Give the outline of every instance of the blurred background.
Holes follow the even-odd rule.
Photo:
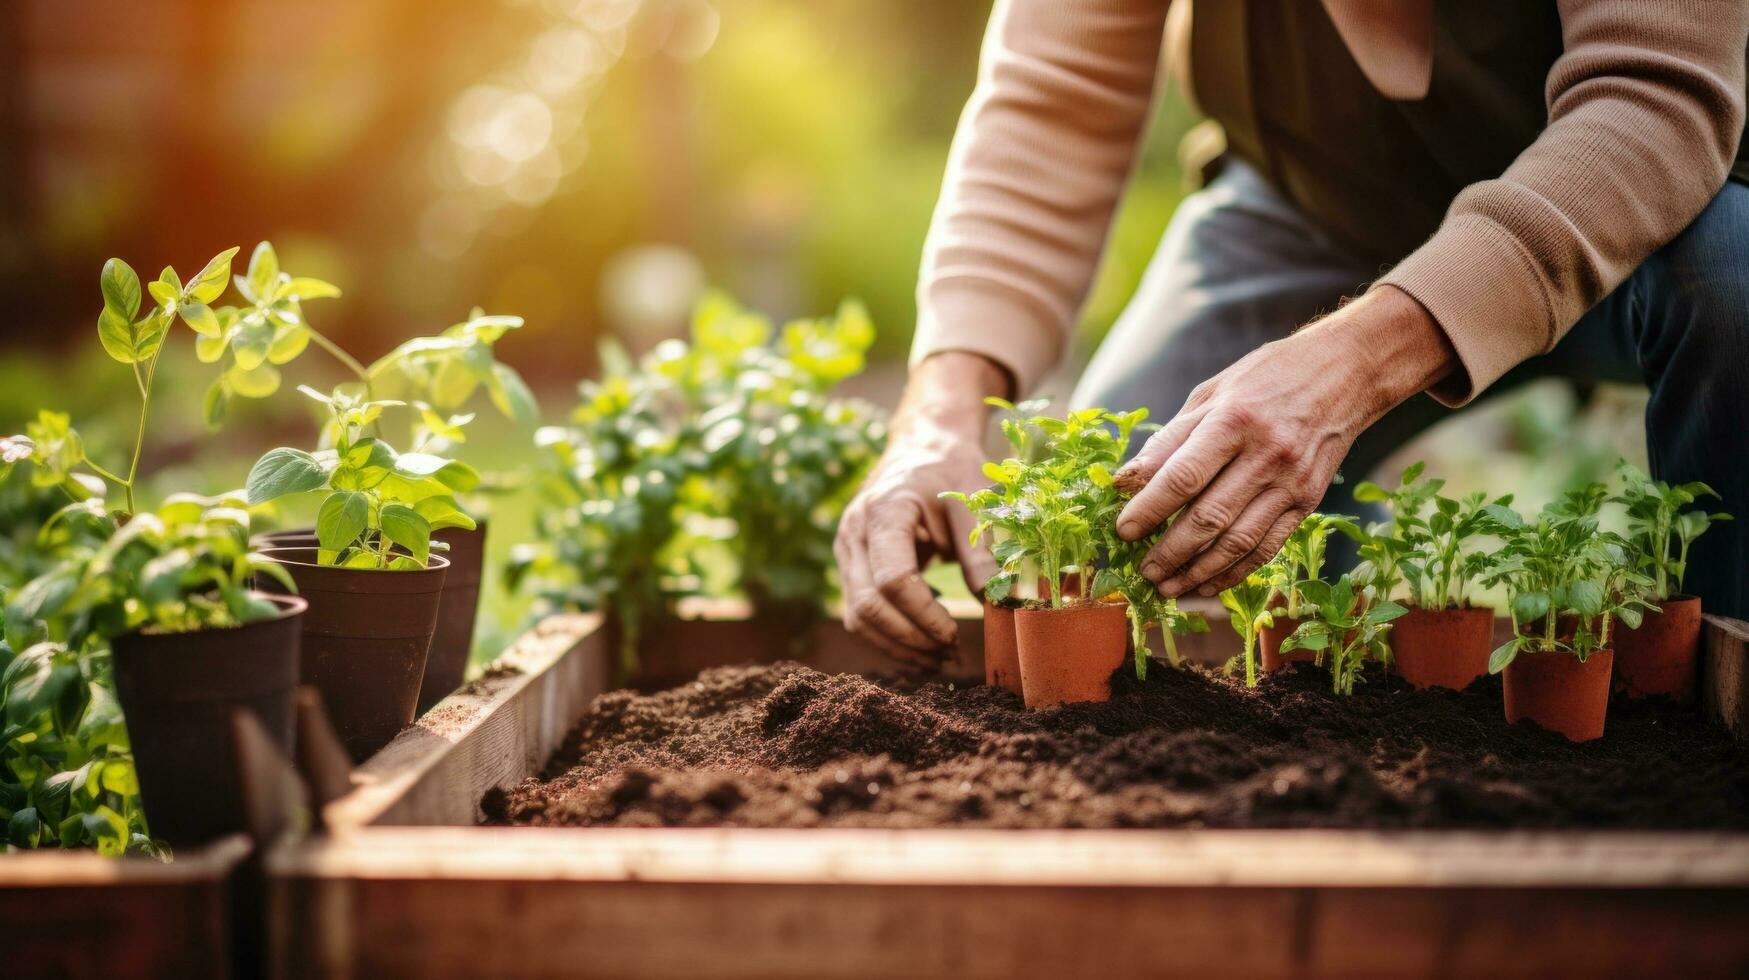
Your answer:
[[[189,274],[222,247],[273,240],[286,268],[339,283],[345,298],[310,305],[311,321],[364,361],[463,318],[472,305],[528,318],[497,350],[535,385],[549,419],[569,409],[576,381],[595,370],[597,341],[615,335],[636,350],[683,331],[690,304],[711,283],[774,317],[826,313],[848,294],[865,300],[881,330],[876,362],[857,389],[889,405],[897,393],[913,323],[915,271],[955,122],[973,83],[987,0],[297,0],[2,0],[0,10],[0,429],[18,432],[39,406],[71,412],[96,454],[131,437],[135,407],[125,373],[95,343],[98,269],[113,254],[147,274],[169,263]],[[1406,451],[1460,486],[1515,491],[1531,507],[1624,454],[1641,459],[1641,394],[1547,383],[1493,404]],[[201,429],[198,402],[210,375],[178,327],[145,469],[159,486],[213,490],[237,485],[263,448],[313,437],[313,406],[286,394],[246,406],[216,438]],[[1080,332],[1076,358],[1085,358],[1122,307],[1179,199],[1195,188],[1178,165],[1178,145],[1197,120],[1174,91],[1162,91],[1138,170]],[[528,434],[506,431],[475,439],[487,466],[514,467]],[[489,649],[517,626],[519,604],[502,598],[480,646]],[[318,357],[304,357],[287,380],[323,385],[340,379]],[[496,512],[495,551],[515,541],[513,505]],[[1052,384],[1063,393],[1078,363]]]

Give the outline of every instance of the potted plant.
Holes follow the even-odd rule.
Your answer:
[[[135,514],[118,524],[103,545],[69,569],[75,583],[65,602],[55,607],[39,606],[36,613],[71,620],[60,641],[74,647],[92,638],[109,642],[115,690],[125,716],[150,833],[175,845],[202,842],[246,828],[231,729],[231,715],[239,708],[251,711],[284,751],[292,751],[301,621],[307,603],[296,595],[266,595],[250,590],[255,576],[274,577],[289,586],[282,569],[249,550],[249,516],[239,498],[206,499],[183,494],[170,497],[157,511]]]
[[[388,405],[339,388],[327,396],[306,387],[299,389],[326,407],[330,419],[325,431],[333,445],[314,454],[293,448],[270,449],[251,469],[246,486],[248,503],[257,505],[296,494],[325,491],[317,516],[315,545],[268,548],[263,554],[282,565],[310,605],[304,621],[302,681],[320,689],[330,718],[353,757],[361,761],[386,744],[413,719],[448,562],[432,551],[431,532],[444,527],[473,525],[453,495],[473,488],[478,476],[464,464],[427,453],[398,453],[381,439],[366,434]]]
[[[1621,466],[1625,487],[1613,500],[1627,509],[1629,557],[1643,582],[1636,594],[1657,614],[1643,619],[1637,627],[1617,632],[1614,642],[1616,688],[1631,698],[1658,695],[1689,703],[1694,697],[1702,609],[1700,598],[1681,593],[1690,545],[1712,522],[1731,519],[1727,514],[1685,509],[1702,497],[1719,495],[1704,483],[1694,482],[1671,486],[1624,462]]]
[[[1628,565],[1625,543],[1613,534],[1600,532],[1598,515],[1608,491],[1599,483],[1568,492],[1543,510],[1532,524],[1506,506],[1489,506],[1503,543],[1488,581],[1507,586],[1514,636],[1491,653],[1490,672],[1504,674],[1505,713],[1509,723],[1524,719],[1575,741],[1589,741],[1603,736],[1613,662],[1611,624],[1615,621],[1637,626],[1646,603],[1628,592],[1639,576]]]
[[[533,425],[540,410],[532,393],[516,370],[494,359],[495,343],[524,324],[522,317],[486,314],[476,307],[465,320],[434,336],[407,341],[370,366],[367,372],[374,397],[405,401],[413,419],[409,445],[419,452],[450,453],[466,442],[466,428],[476,417],[462,410],[482,390],[500,414],[520,425]],[[478,608],[488,522],[483,516],[471,527],[452,525],[434,529],[433,538],[451,564],[444,578],[437,626],[431,642],[417,705],[420,715],[461,685],[470,656]],[[482,513],[483,502],[471,498],[469,512]]]
[[[1363,537],[1354,518],[1314,513],[1305,518],[1287,537],[1276,559],[1266,566],[1270,571],[1274,593],[1270,621],[1260,627],[1258,641],[1264,673],[1272,673],[1295,661],[1321,661],[1320,651],[1305,649],[1283,651],[1282,644],[1307,617],[1317,615],[1317,607],[1304,602],[1300,585],[1321,580],[1329,535],[1338,531],[1358,541]]]
[[[1036,417],[1029,422],[1041,433],[1040,460],[1028,463],[1014,458],[985,468],[1001,495],[1012,494],[1015,503],[1000,523],[1007,535],[992,548],[1001,569],[1017,580],[1023,568],[1038,567],[1049,595],[1015,610],[1015,630],[1023,696],[1028,707],[1110,699],[1110,674],[1124,661],[1130,634],[1127,603],[1106,601],[1094,592],[1095,576],[1068,574],[1093,568],[1100,544],[1110,539],[1123,500],[1110,476],[1120,461],[1131,432],[1146,418],[1146,409],[1122,414],[1090,409],[1069,413],[1065,418]],[[968,494],[944,494],[949,498],[972,504]]]
[[[1467,588],[1487,574],[1493,555],[1477,545],[1478,540],[1495,532],[1495,521],[1487,507],[1510,505],[1510,495],[1488,501],[1485,494],[1474,493],[1457,500],[1440,495],[1444,480],[1420,478],[1425,465],[1417,462],[1406,469],[1396,490],[1388,490],[1366,481],[1355,488],[1356,500],[1387,503],[1393,512],[1389,523],[1368,528],[1362,553],[1373,573],[1370,587],[1383,597],[1402,587],[1407,593],[1407,611],[1393,622],[1389,635],[1390,657],[1394,670],[1413,686],[1461,689],[1487,673],[1493,635],[1494,609],[1470,604]]]
[[[1328,658],[1334,694],[1351,695],[1368,656],[1383,662],[1386,657],[1385,637],[1395,622],[1408,611],[1400,604],[1387,600],[1380,600],[1372,586],[1355,587],[1350,575],[1344,573],[1333,585],[1313,579],[1299,583],[1302,599],[1312,607],[1314,615],[1304,619],[1283,644],[1284,651],[1307,650]]]

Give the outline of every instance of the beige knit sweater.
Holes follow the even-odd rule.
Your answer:
[[[1580,316],[1692,221],[1725,182],[1743,128],[1747,0],[1559,0],[1565,50],[1547,78],[1548,126],[1499,179],[1473,184],[1456,197],[1436,234],[1377,281],[1405,290],[1429,310],[1449,336],[1465,369],[1434,393],[1452,405],[1465,402],[1524,359],[1549,350]],[[923,260],[913,362],[940,350],[974,351],[1006,367],[1025,392],[1059,361],[1090,282],[1148,112],[1167,27],[1169,0],[998,0],[985,41],[978,84],[959,126]],[[1388,98],[1411,99],[1425,95],[1432,57],[1430,0],[1323,0],[1339,32],[1368,79]],[[1174,14],[1173,37],[1187,34]]]

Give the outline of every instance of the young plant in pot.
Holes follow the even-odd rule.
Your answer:
[[[1264,672],[1272,673],[1282,669],[1290,662],[1322,662],[1321,650],[1301,649],[1283,651],[1283,642],[1307,619],[1318,615],[1318,606],[1305,602],[1300,587],[1305,583],[1320,582],[1330,533],[1341,533],[1357,541],[1364,540],[1362,532],[1352,517],[1314,513],[1305,518],[1287,537],[1276,559],[1269,564],[1273,589],[1270,622],[1259,627],[1258,645]]]
[[[273,449],[257,460],[247,480],[247,499],[253,506],[296,494],[324,491],[316,522],[316,544],[268,548],[263,554],[282,565],[310,605],[304,621],[302,681],[319,688],[329,715],[353,758],[361,761],[390,741],[414,717],[426,656],[436,623],[447,559],[433,553],[431,534],[440,528],[474,526],[453,495],[473,488],[479,478],[467,465],[427,453],[398,453],[383,440],[367,434],[387,405],[341,388],[329,395],[301,388],[328,409],[327,447],[315,454],[292,448]]]
[[[1396,490],[1388,490],[1366,481],[1355,488],[1356,500],[1388,503],[1393,516],[1387,524],[1370,528],[1361,552],[1373,572],[1371,587],[1382,596],[1402,587],[1407,593],[1407,612],[1393,623],[1389,638],[1390,658],[1397,673],[1414,686],[1460,689],[1487,673],[1492,641],[1494,609],[1469,604],[1468,587],[1488,574],[1493,555],[1477,545],[1496,530],[1496,521],[1487,508],[1510,506],[1510,495],[1490,501],[1480,492],[1456,500],[1439,494],[1444,480],[1420,478],[1425,465],[1417,462],[1406,469]]]
[[[16,595],[8,608],[8,633],[14,642],[25,632],[68,651],[108,643],[115,691],[123,711],[150,834],[176,845],[199,843],[246,828],[231,725],[233,711],[250,710],[284,751],[291,752],[303,599],[295,595],[267,595],[251,590],[251,581],[264,576],[291,588],[283,568],[249,549],[249,515],[240,498],[203,498],[182,494],[169,498],[156,512],[141,512],[118,522],[88,503],[71,505],[63,518],[108,522],[108,539]]]
[[[1714,522],[1731,519],[1727,514],[1686,509],[1705,496],[1719,496],[1708,485],[1697,482],[1671,486],[1624,462],[1621,466],[1625,489],[1612,499],[1627,509],[1629,557],[1642,582],[1635,591],[1655,615],[1645,617],[1637,627],[1618,631],[1615,638],[1615,687],[1629,697],[1663,696],[1690,703],[1695,695],[1702,608],[1700,598],[1681,593],[1690,544]]]
[[[1122,414],[1092,409],[1069,413],[1064,419],[1038,417],[1031,422],[1043,435],[1042,458],[1031,464],[1012,459],[985,469],[1000,487],[1014,486],[1013,517],[1004,520],[1005,539],[992,548],[1003,571],[1015,576],[1035,562],[1049,594],[1015,611],[1015,629],[1023,696],[1028,707],[1110,699],[1110,675],[1124,661],[1129,639],[1127,603],[1103,601],[1094,591],[1093,575],[1067,573],[1093,568],[1100,543],[1109,537],[1122,501],[1110,475],[1119,463],[1131,432],[1146,418],[1145,410]]]
[[[409,445],[417,452],[461,455],[474,414],[463,410],[483,391],[500,414],[518,425],[532,425],[539,419],[538,403],[518,372],[494,358],[495,345],[507,334],[524,326],[518,316],[488,315],[476,307],[467,319],[434,336],[407,341],[368,368],[373,397],[405,401],[412,419]],[[488,521],[483,517],[486,501],[477,493],[467,500],[467,510],[478,517],[474,527],[452,525],[434,529],[433,540],[443,547],[450,566],[444,579],[438,622],[429,650],[417,708],[421,715],[462,684],[470,655],[478,609]]]
[[[1283,641],[1283,651],[1309,650],[1328,660],[1334,694],[1351,695],[1368,657],[1383,662],[1387,655],[1385,638],[1392,628],[1392,623],[1408,612],[1402,605],[1388,600],[1380,600],[1371,585],[1356,587],[1350,575],[1344,574],[1333,584],[1315,580],[1300,582],[1302,600],[1311,606],[1315,614],[1302,620],[1294,632]]]
[[[1639,577],[1629,566],[1624,544],[1617,536],[1600,532],[1598,515],[1607,493],[1601,484],[1593,484],[1568,493],[1544,509],[1532,524],[1506,506],[1489,506],[1503,542],[1488,584],[1504,583],[1508,591],[1514,636],[1491,653],[1490,672],[1504,674],[1505,713],[1509,723],[1524,719],[1575,741],[1589,741],[1603,736],[1614,657],[1610,644],[1612,621],[1636,626],[1647,604],[1630,593]]]

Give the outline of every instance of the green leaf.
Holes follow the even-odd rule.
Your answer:
[[[472,518],[460,509],[453,497],[440,495],[423,498],[414,505],[415,512],[425,519],[432,530],[450,527],[473,529],[477,524]]]
[[[276,252],[268,241],[263,241],[258,244],[251,257],[247,272],[247,282],[251,290],[260,301],[265,302],[271,298],[271,293],[278,280],[280,268]]]
[[[278,369],[268,363],[260,363],[252,369],[245,370],[240,364],[225,374],[224,381],[231,392],[242,397],[259,399],[269,397],[277,391],[281,382],[281,375]]]
[[[252,506],[288,495],[318,489],[326,483],[327,475],[314,457],[301,450],[290,448],[277,448],[263,455],[252,468],[246,481],[247,500]]]
[[[385,504],[381,510],[379,518],[382,533],[385,538],[407,550],[421,568],[427,564],[429,554],[431,528],[427,520],[410,507],[400,504]]]
[[[230,277],[231,261],[240,249],[231,247],[214,256],[207,264],[187,285],[185,291],[190,299],[203,304],[209,304],[221,296]]]
[[[141,285],[135,272],[126,262],[118,258],[111,258],[105,264],[101,272],[100,285],[106,311],[114,313],[120,320],[131,321],[138,315],[141,304]]]
[[[1491,652],[1489,664],[1489,670],[1491,674],[1498,674],[1502,671],[1515,659],[1522,641],[1514,637]]]
[[[271,364],[282,365],[296,359],[310,343],[310,329],[302,323],[277,326],[267,353],[267,359]]]
[[[209,386],[203,398],[202,409],[202,420],[209,430],[215,431],[221,427],[228,413],[231,396],[223,380],[219,379]]]
[[[534,395],[520,375],[512,368],[502,363],[494,363],[487,381],[488,394],[495,407],[504,415],[523,425],[533,424],[539,418],[539,407]]]
[[[7,841],[18,848],[36,848],[42,841],[44,828],[35,807],[26,807],[13,813],[8,821],[7,830]]]
[[[1512,612],[1518,623],[1528,623],[1540,621],[1547,615],[1550,604],[1550,596],[1543,592],[1528,592],[1514,595],[1512,599]]]
[[[1392,601],[1384,601],[1376,604],[1369,608],[1364,617],[1367,622],[1378,624],[1392,621],[1407,614],[1408,610],[1402,605]]]
[[[321,505],[316,521],[316,530],[319,544],[322,548],[337,551],[342,550],[359,540],[368,528],[371,503],[367,494],[357,491],[339,491],[328,496]]]
[[[1597,616],[1602,610],[1604,602],[1604,591],[1596,581],[1582,580],[1572,584],[1568,592],[1568,601],[1575,612],[1587,619]]]
[[[293,277],[290,281],[290,293],[300,300],[328,298],[336,298],[342,295],[341,290],[336,286],[322,280],[310,277]]]
[[[178,311],[183,321],[198,334],[208,337],[215,337],[222,334],[222,328],[217,316],[207,304],[196,301],[188,301],[179,305]]]
[[[100,855],[118,857],[125,853],[128,840],[128,829],[125,819],[108,806],[99,805],[83,816],[83,825],[86,832],[96,844]]]

